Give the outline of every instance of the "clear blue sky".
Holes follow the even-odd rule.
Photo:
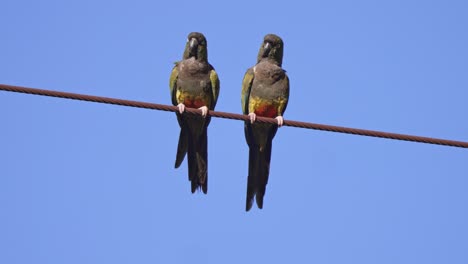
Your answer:
[[[462,149],[285,127],[280,129],[274,141],[270,177],[263,210],[244,211],[248,152],[244,139],[242,122],[214,118],[209,128],[209,195],[190,193],[186,161],[178,171],[173,168],[179,129],[175,116],[171,113],[4,92],[0,92],[0,263],[115,263],[382,263],[468,263],[468,149]],[[0,83],[160,103],[170,104],[168,81],[173,63],[181,58],[187,34],[192,31],[202,31],[208,39],[209,58],[221,78],[221,93],[216,110],[239,113],[241,81],[245,70],[253,65],[263,36],[268,33],[277,33],[285,41],[284,66],[291,80],[291,96],[285,118],[296,120],[468,141],[468,15],[467,1],[89,1],[33,1],[7,0],[0,3]]]

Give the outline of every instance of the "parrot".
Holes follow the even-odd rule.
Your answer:
[[[249,116],[249,120],[244,122],[244,128],[245,136],[249,149],[248,178],[246,200],[246,211],[250,210],[253,204],[254,198],[259,209],[263,209],[263,201],[269,176],[270,164],[272,148],[272,141],[277,131],[284,123],[283,115],[286,109],[289,98],[289,78],[282,66],[283,52],[283,40],[278,36],[274,34],[267,34],[262,43],[257,58],[257,63],[246,71],[242,82],[241,103],[243,114]],[[255,122],[257,116],[275,118],[278,124],[271,124]]]
[[[176,62],[171,72],[169,84],[172,104],[178,108],[176,114],[180,130],[175,163],[175,168],[179,168],[187,153],[188,159],[188,178],[191,183],[191,192],[193,193],[197,190],[202,190],[204,194],[207,194],[208,186],[208,173],[207,132],[211,117],[207,115],[209,110],[214,110],[217,102],[220,89],[220,81],[214,67],[208,62],[207,41],[204,35],[198,32],[192,32],[188,34],[182,61]],[[201,110],[202,115],[185,114],[185,107],[192,108],[197,108]]]

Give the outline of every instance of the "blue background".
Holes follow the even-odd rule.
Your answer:
[[[468,263],[468,150],[463,149],[286,127],[280,129],[274,141],[270,178],[263,210],[244,211],[248,152],[244,138],[242,122],[215,118],[209,127],[209,195],[191,194],[186,162],[177,171],[173,168],[179,129],[174,113],[4,92],[0,92],[0,263],[361,263]],[[240,89],[244,71],[253,65],[264,34],[277,33],[285,42],[284,66],[291,80],[291,94],[286,119],[468,141],[468,34],[468,5],[466,1],[155,1],[39,1],[3,0],[0,4],[0,83],[166,104],[170,104],[168,81],[173,62],[180,60],[188,32],[202,31],[208,39],[209,59],[221,78],[221,92],[216,110],[240,113]]]

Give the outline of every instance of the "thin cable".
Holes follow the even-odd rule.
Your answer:
[[[399,140],[449,146],[463,148],[468,148],[468,142],[450,140],[426,137],[393,133],[353,128],[327,125],[288,120],[284,120],[284,126],[287,126],[319,130],[342,133]],[[63,98],[101,103],[118,105],[174,112],[178,111],[178,107],[174,106],[151,103],[104,97],[87,95],[72,93],[47,90],[16,86],[0,84],[0,90],[12,92],[31,94],[46,96]],[[216,111],[209,111],[209,115],[214,117],[248,121],[249,117],[245,115]],[[277,120],[273,118],[257,117],[258,122],[277,124]],[[186,108],[186,112],[194,114],[201,114],[201,110],[190,108]]]

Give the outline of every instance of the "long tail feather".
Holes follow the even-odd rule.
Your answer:
[[[195,141],[193,137],[193,135],[189,134],[188,139],[188,150],[187,154],[188,158],[188,177],[190,182],[191,180],[191,192],[194,193],[199,185],[198,182],[198,175],[197,177],[198,171],[197,156],[196,152]]]
[[[202,190],[206,195],[208,188],[208,172],[207,174],[208,167],[207,138],[207,128],[206,126],[201,134],[193,133],[188,132],[188,146],[187,150],[188,156],[188,169],[189,179],[191,182],[191,192],[194,193],[197,189]]]
[[[183,127],[182,127],[180,132],[177,150],[175,164],[175,168],[179,168],[184,159],[187,152],[188,144],[188,140],[187,129]]]
[[[208,145],[207,134],[207,130],[205,127],[205,130],[199,139],[199,147],[197,153],[198,172],[199,184],[201,184],[201,188],[203,192],[203,193],[207,194],[208,186],[208,153],[207,149]]]
[[[260,151],[259,165],[258,174],[258,187],[256,195],[256,201],[257,205],[261,210],[263,207],[263,199],[266,191],[266,187],[268,183],[271,156],[272,142],[268,142],[263,151]]]
[[[257,177],[259,154],[258,147],[256,146],[250,146],[249,149],[249,160],[248,181],[247,186],[246,207],[246,211],[250,210],[253,204],[254,198],[257,191],[258,180]]]

